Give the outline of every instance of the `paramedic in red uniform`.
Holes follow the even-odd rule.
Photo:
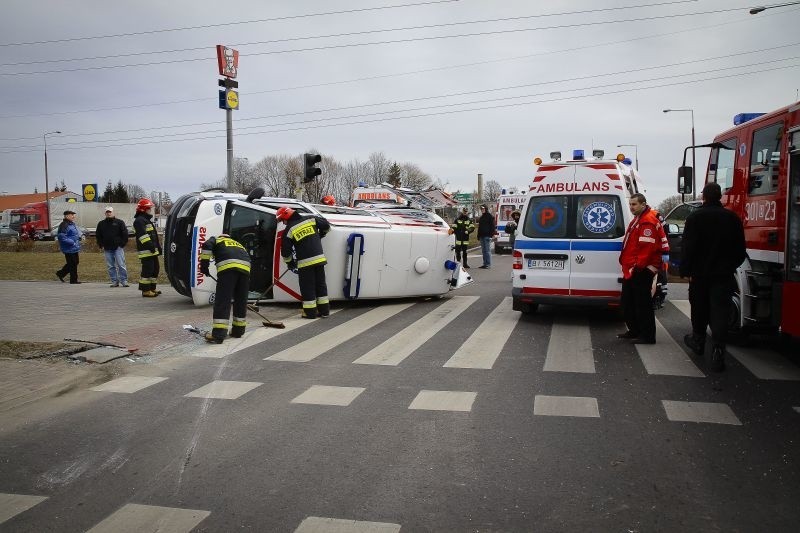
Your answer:
[[[634,217],[628,226],[623,243],[623,247],[619,260],[622,267],[623,278],[621,299],[627,331],[618,334],[618,338],[633,339],[636,344],[655,344],[655,319],[651,296],[652,281],[662,264],[662,255],[669,252],[668,240],[655,211],[648,206],[644,195],[637,193],[629,198],[629,207]]]
[[[328,221],[321,217],[309,215],[304,216],[287,206],[283,206],[276,211],[276,219],[286,222],[286,228],[282,238],[281,247],[281,254],[289,269],[297,270],[302,301],[302,317],[312,319],[329,316],[330,308],[324,267],[327,262],[322,248],[321,239],[331,229]]]

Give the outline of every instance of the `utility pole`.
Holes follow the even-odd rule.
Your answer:
[[[225,89],[219,91],[219,108],[226,110],[227,182],[227,191],[232,193],[234,184],[233,167],[233,143],[232,120],[232,111],[239,108],[239,99],[238,92],[234,89],[238,88],[238,82],[234,80],[238,74],[238,67],[239,51],[220,45],[216,45],[219,73],[224,79],[218,80],[218,85]]]

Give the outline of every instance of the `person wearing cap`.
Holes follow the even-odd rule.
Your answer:
[[[505,233],[510,235],[509,240],[510,248],[514,249],[516,231],[517,231],[521,215],[521,211],[515,210],[511,213],[511,219],[506,224],[504,231]]]
[[[123,221],[116,219],[112,205],[105,208],[105,218],[98,223],[96,230],[96,239],[98,247],[103,250],[112,287],[129,287],[124,249],[129,237],[127,228]]]
[[[64,217],[57,230],[57,238],[61,252],[64,254],[66,261],[65,265],[60,269],[56,271],[56,275],[61,282],[65,282],[64,277],[69,274],[69,284],[81,284],[78,280],[78,270],[81,233],[74,221],[76,213],[68,209],[63,212]]]
[[[469,268],[467,256],[467,250],[469,242],[469,234],[473,232],[475,228],[474,224],[469,215],[468,209],[464,206],[454,224],[456,258],[462,265],[465,269]]]
[[[251,263],[249,254],[243,245],[226,234],[222,234],[217,237],[211,237],[203,243],[200,258],[200,270],[205,276],[210,276],[210,262],[213,257],[215,261],[217,274],[213,314],[212,331],[204,336],[208,343],[221,344],[228,334],[228,329],[231,312],[231,302],[233,298],[233,317],[230,336],[236,338],[242,337],[245,331],[247,305],[250,282]]]

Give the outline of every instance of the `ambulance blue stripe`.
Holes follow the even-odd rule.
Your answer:
[[[570,242],[566,240],[523,240],[517,239],[515,242],[515,248],[522,249],[556,250],[561,250],[568,251],[570,248]]]
[[[572,250],[591,251],[612,251],[621,252],[623,242],[617,241],[599,242],[597,241],[573,241]]]
[[[571,250],[586,251],[609,251],[620,252],[622,249],[622,242],[618,241],[610,241],[604,242],[576,240],[572,242],[570,248],[570,241],[562,240],[521,240],[518,238],[515,243],[515,248],[520,249],[553,250],[560,250],[567,251]]]
[[[501,225],[498,225],[496,229],[499,230],[504,230],[506,226],[505,224]]]
[[[192,240],[191,253],[190,257],[195,257],[196,248],[198,232],[198,227],[194,226],[192,233]],[[192,264],[190,270],[190,287],[195,289],[196,283],[196,261],[192,261]]]

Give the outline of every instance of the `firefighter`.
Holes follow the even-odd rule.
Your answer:
[[[475,228],[473,221],[469,217],[468,209],[464,207],[454,224],[456,260],[461,262],[464,269],[469,268],[467,257],[467,250],[469,242],[469,234],[473,232]]]
[[[159,273],[159,265],[158,256],[162,254],[162,250],[157,232],[152,221],[154,204],[151,200],[142,197],[137,204],[136,213],[133,224],[135,231],[137,252],[141,265],[141,274],[138,287],[144,297],[152,298],[158,296],[162,292],[156,289],[157,280]]]
[[[314,319],[318,316],[325,317],[329,316],[330,310],[324,267],[327,262],[322,248],[321,239],[331,229],[328,221],[321,217],[308,215],[304,216],[287,206],[283,206],[277,210],[276,215],[277,219],[285,222],[286,226],[281,245],[281,254],[289,269],[296,271],[298,275],[302,301],[302,318]]]
[[[210,275],[209,266],[212,256],[216,262],[217,276],[216,292],[214,302],[212,331],[204,336],[208,343],[221,344],[227,335],[231,309],[231,299],[233,299],[233,317],[230,337],[241,338],[245,332],[248,295],[250,283],[250,276],[251,264],[249,255],[244,246],[226,234],[222,234],[218,237],[212,237],[204,242],[200,256],[200,269],[203,274]]]
[[[654,210],[647,205],[645,196],[637,192],[629,198],[629,208],[634,217],[629,224],[624,239],[619,261],[622,267],[623,278],[622,289],[622,298],[623,315],[628,330],[617,335],[618,338],[631,339],[637,344],[656,344],[655,316],[651,298],[651,289],[653,280],[661,266],[662,255],[669,252],[668,240]]]
[[[509,240],[510,246],[513,250],[515,242],[515,237],[518,227],[521,216],[521,212],[515,209],[511,214],[511,220],[508,220],[504,230],[505,233],[510,235]]]
[[[325,205],[331,206],[335,206],[336,205],[336,201],[334,196],[332,195],[327,195],[321,198],[321,203]]]

